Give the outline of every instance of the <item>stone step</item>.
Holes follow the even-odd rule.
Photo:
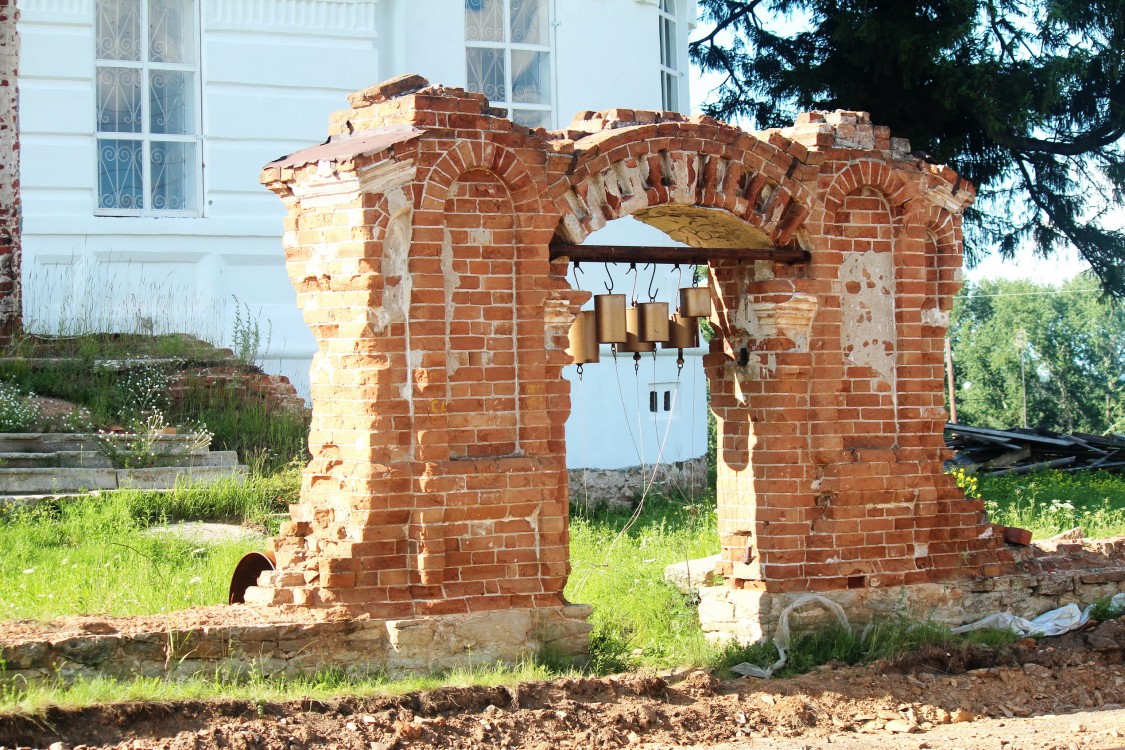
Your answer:
[[[101,452],[88,450],[80,451],[58,451],[58,466],[65,468],[113,468],[111,460]]]
[[[190,483],[207,484],[231,477],[244,478],[249,470],[245,465],[201,465],[189,467],[160,467],[137,469],[88,468],[0,468],[0,495],[61,494],[123,488],[152,489],[170,488],[179,484]]]
[[[228,478],[244,478],[248,473],[248,467],[244,465],[228,466],[162,467],[139,469],[117,469],[117,486],[121,488],[156,489],[172,487],[179,483],[209,484]]]
[[[59,465],[59,458],[57,453],[41,452],[0,452],[0,468],[44,468],[55,467]]]
[[[30,452],[53,453],[61,451],[71,451],[94,450],[95,446],[92,436],[84,434],[58,433],[0,433],[0,452]]]
[[[107,436],[79,433],[0,433],[0,453],[65,452],[98,451],[99,440],[109,439],[123,444],[133,438],[128,435],[111,435]],[[179,455],[188,453],[195,440],[194,436],[185,434],[157,435],[156,442],[160,452]]]
[[[0,494],[62,493],[79,492],[100,489],[114,489],[118,486],[117,471],[113,469],[97,468],[0,468]]]
[[[172,453],[156,457],[154,461],[156,467],[203,467],[207,466],[222,467],[230,467],[238,465],[237,451],[214,451],[202,450],[188,453]],[[113,464],[108,457],[99,452],[83,451],[64,451],[59,453],[58,466],[70,468],[113,468]]]
[[[82,492],[44,493],[36,494],[0,494],[0,507],[17,504],[31,507],[41,502],[48,501],[54,502],[84,499],[98,497],[103,494],[103,490],[92,490],[94,491]]]

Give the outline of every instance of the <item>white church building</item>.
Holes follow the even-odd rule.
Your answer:
[[[257,182],[263,164],[324,140],[330,112],[347,107],[346,94],[403,73],[418,72],[432,82],[483,92],[519,124],[563,128],[577,111],[612,108],[688,111],[687,41],[695,16],[694,0],[21,0],[20,118],[25,324],[32,332],[53,333],[112,330],[191,333],[230,346],[251,319],[263,336],[258,361],[266,370],[285,374],[304,393],[315,343],[296,306],[281,249],[283,205]],[[601,364],[586,365],[581,382],[572,370],[573,413],[567,429],[571,467],[616,468],[693,458],[706,452],[705,382],[696,350],[678,375],[674,350],[646,356],[636,370],[628,354],[615,361],[604,346]],[[613,269],[614,290],[628,292],[636,279],[636,297],[672,300],[680,276],[661,266],[631,274]],[[657,230],[623,219],[589,239],[594,244],[675,244]],[[584,289],[604,291],[607,269],[583,265],[575,277]],[[683,269],[682,285],[690,284],[691,268]]]

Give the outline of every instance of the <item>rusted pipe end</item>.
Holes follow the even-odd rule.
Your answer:
[[[255,552],[246,553],[238,562],[232,575],[228,600],[228,604],[238,604],[245,603],[245,594],[248,588],[256,585],[261,573],[276,570],[276,559],[272,552]]]

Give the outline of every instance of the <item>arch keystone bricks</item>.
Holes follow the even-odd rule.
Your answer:
[[[724,260],[709,264],[716,336],[704,361],[719,431],[718,499],[723,585],[703,591],[704,628],[722,637],[759,638],[786,598],[803,591],[826,592],[861,610],[865,596],[1009,571],[1013,560],[977,500],[967,499],[943,471],[942,345],[950,302],[960,282],[961,212],[973,199],[973,188],[950,171],[908,157],[909,146],[859,112],[807,112],[790,128],[750,134],[710,118],[628,110],[580,113],[564,131],[527,130],[501,117],[482,96],[408,76],[351,95],[351,108],[332,115],[329,141],[266,165],[260,178],[288,207],[283,248],[300,307],[320,346],[311,371],[313,422],[300,502],[272,545],[278,565],[247,592],[248,603],[277,607],[340,608],[375,618],[464,617],[527,610],[552,614],[552,638],[581,650],[587,611],[563,599],[569,564],[564,425],[570,410],[569,384],[562,378],[568,329],[589,294],[568,286],[566,259],[550,260],[550,245],[578,244],[607,222],[630,214],[695,247],[802,249],[810,258],[803,264]]]

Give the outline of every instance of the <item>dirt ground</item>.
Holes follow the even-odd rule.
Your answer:
[[[814,673],[786,680],[720,680],[701,670],[665,675],[638,673],[606,678],[573,678],[508,687],[447,688],[401,697],[259,704],[234,700],[164,704],[113,704],[75,710],[52,709],[39,716],[0,716],[0,746],[44,748],[114,748],[122,750],[178,750],[334,748],[341,750],[429,750],[437,748],[532,748],[546,750],[631,747],[668,750],[684,748],[905,748],[1090,749],[1125,748],[1125,621],[1124,617],[1061,638],[1023,641],[1002,653],[986,649],[949,653],[931,649],[902,660],[859,667],[828,665]]]

